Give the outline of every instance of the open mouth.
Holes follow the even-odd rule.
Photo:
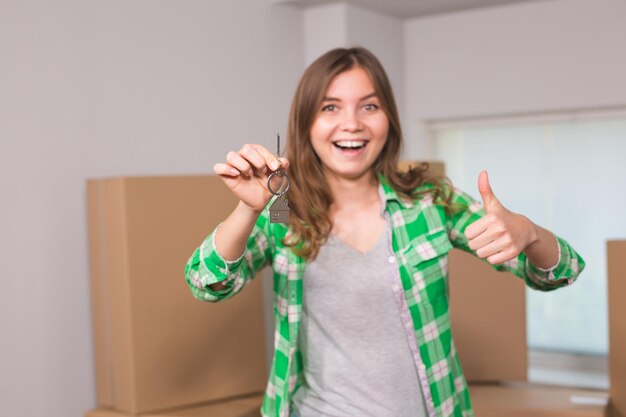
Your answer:
[[[363,149],[367,146],[368,142],[367,140],[339,140],[332,143],[337,148],[343,150],[358,150]]]

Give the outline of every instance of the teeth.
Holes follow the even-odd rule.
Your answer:
[[[335,142],[336,143],[334,144],[344,148],[359,148],[365,145],[367,141],[361,140],[356,140],[352,141],[348,140],[342,140]]]

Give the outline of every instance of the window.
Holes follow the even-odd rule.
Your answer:
[[[494,193],[507,208],[525,214],[534,221],[566,239],[584,258],[587,265],[579,280],[573,286],[547,293],[527,289],[527,330],[530,349],[601,356],[606,356],[608,347],[606,239],[626,237],[626,220],[622,220],[626,199],[624,188],[626,177],[626,113],[591,113],[563,114],[542,117],[499,120],[441,122],[429,124],[433,159],[443,161],[448,175],[455,185],[474,196],[480,198],[476,185],[479,171],[488,169]]]

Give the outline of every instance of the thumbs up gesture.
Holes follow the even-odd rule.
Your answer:
[[[469,241],[469,247],[476,252],[477,257],[484,258],[491,264],[500,264],[515,258],[531,244],[537,240],[537,230],[535,224],[526,217],[506,209],[494,194],[489,181],[487,171],[483,171],[479,174],[478,183],[478,188],[481,195],[486,215],[466,228],[465,234]]]

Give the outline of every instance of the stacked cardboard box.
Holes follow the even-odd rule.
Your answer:
[[[98,406],[129,416],[263,392],[267,379],[261,283],[256,279],[238,296],[224,302],[212,304],[194,300],[184,280],[184,267],[189,256],[207,234],[234,209],[236,201],[219,178],[206,176],[178,177],[122,178],[89,181],[87,186],[93,320]]]
[[[450,304],[452,332],[466,378],[470,382],[526,381],[528,364],[526,332],[525,289],[524,282],[510,273],[498,272],[485,262],[461,250],[455,249],[449,253]]]
[[[610,406],[611,417],[626,417],[626,304],[624,298],[626,294],[626,240],[616,240],[607,242],[608,270],[608,295],[609,317],[609,356],[610,390],[611,401]]]
[[[502,383],[498,384],[474,384],[470,386],[470,392],[475,412],[477,417],[605,417],[608,394],[603,392],[524,383]]]
[[[200,406],[185,407],[171,411],[166,411],[141,414],[141,417],[260,417],[260,406],[262,402],[262,395],[254,395],[250,396],[220,401]],[[102,409],[87,412],[83,417],[130,417],[130,414],[112,410]]]

